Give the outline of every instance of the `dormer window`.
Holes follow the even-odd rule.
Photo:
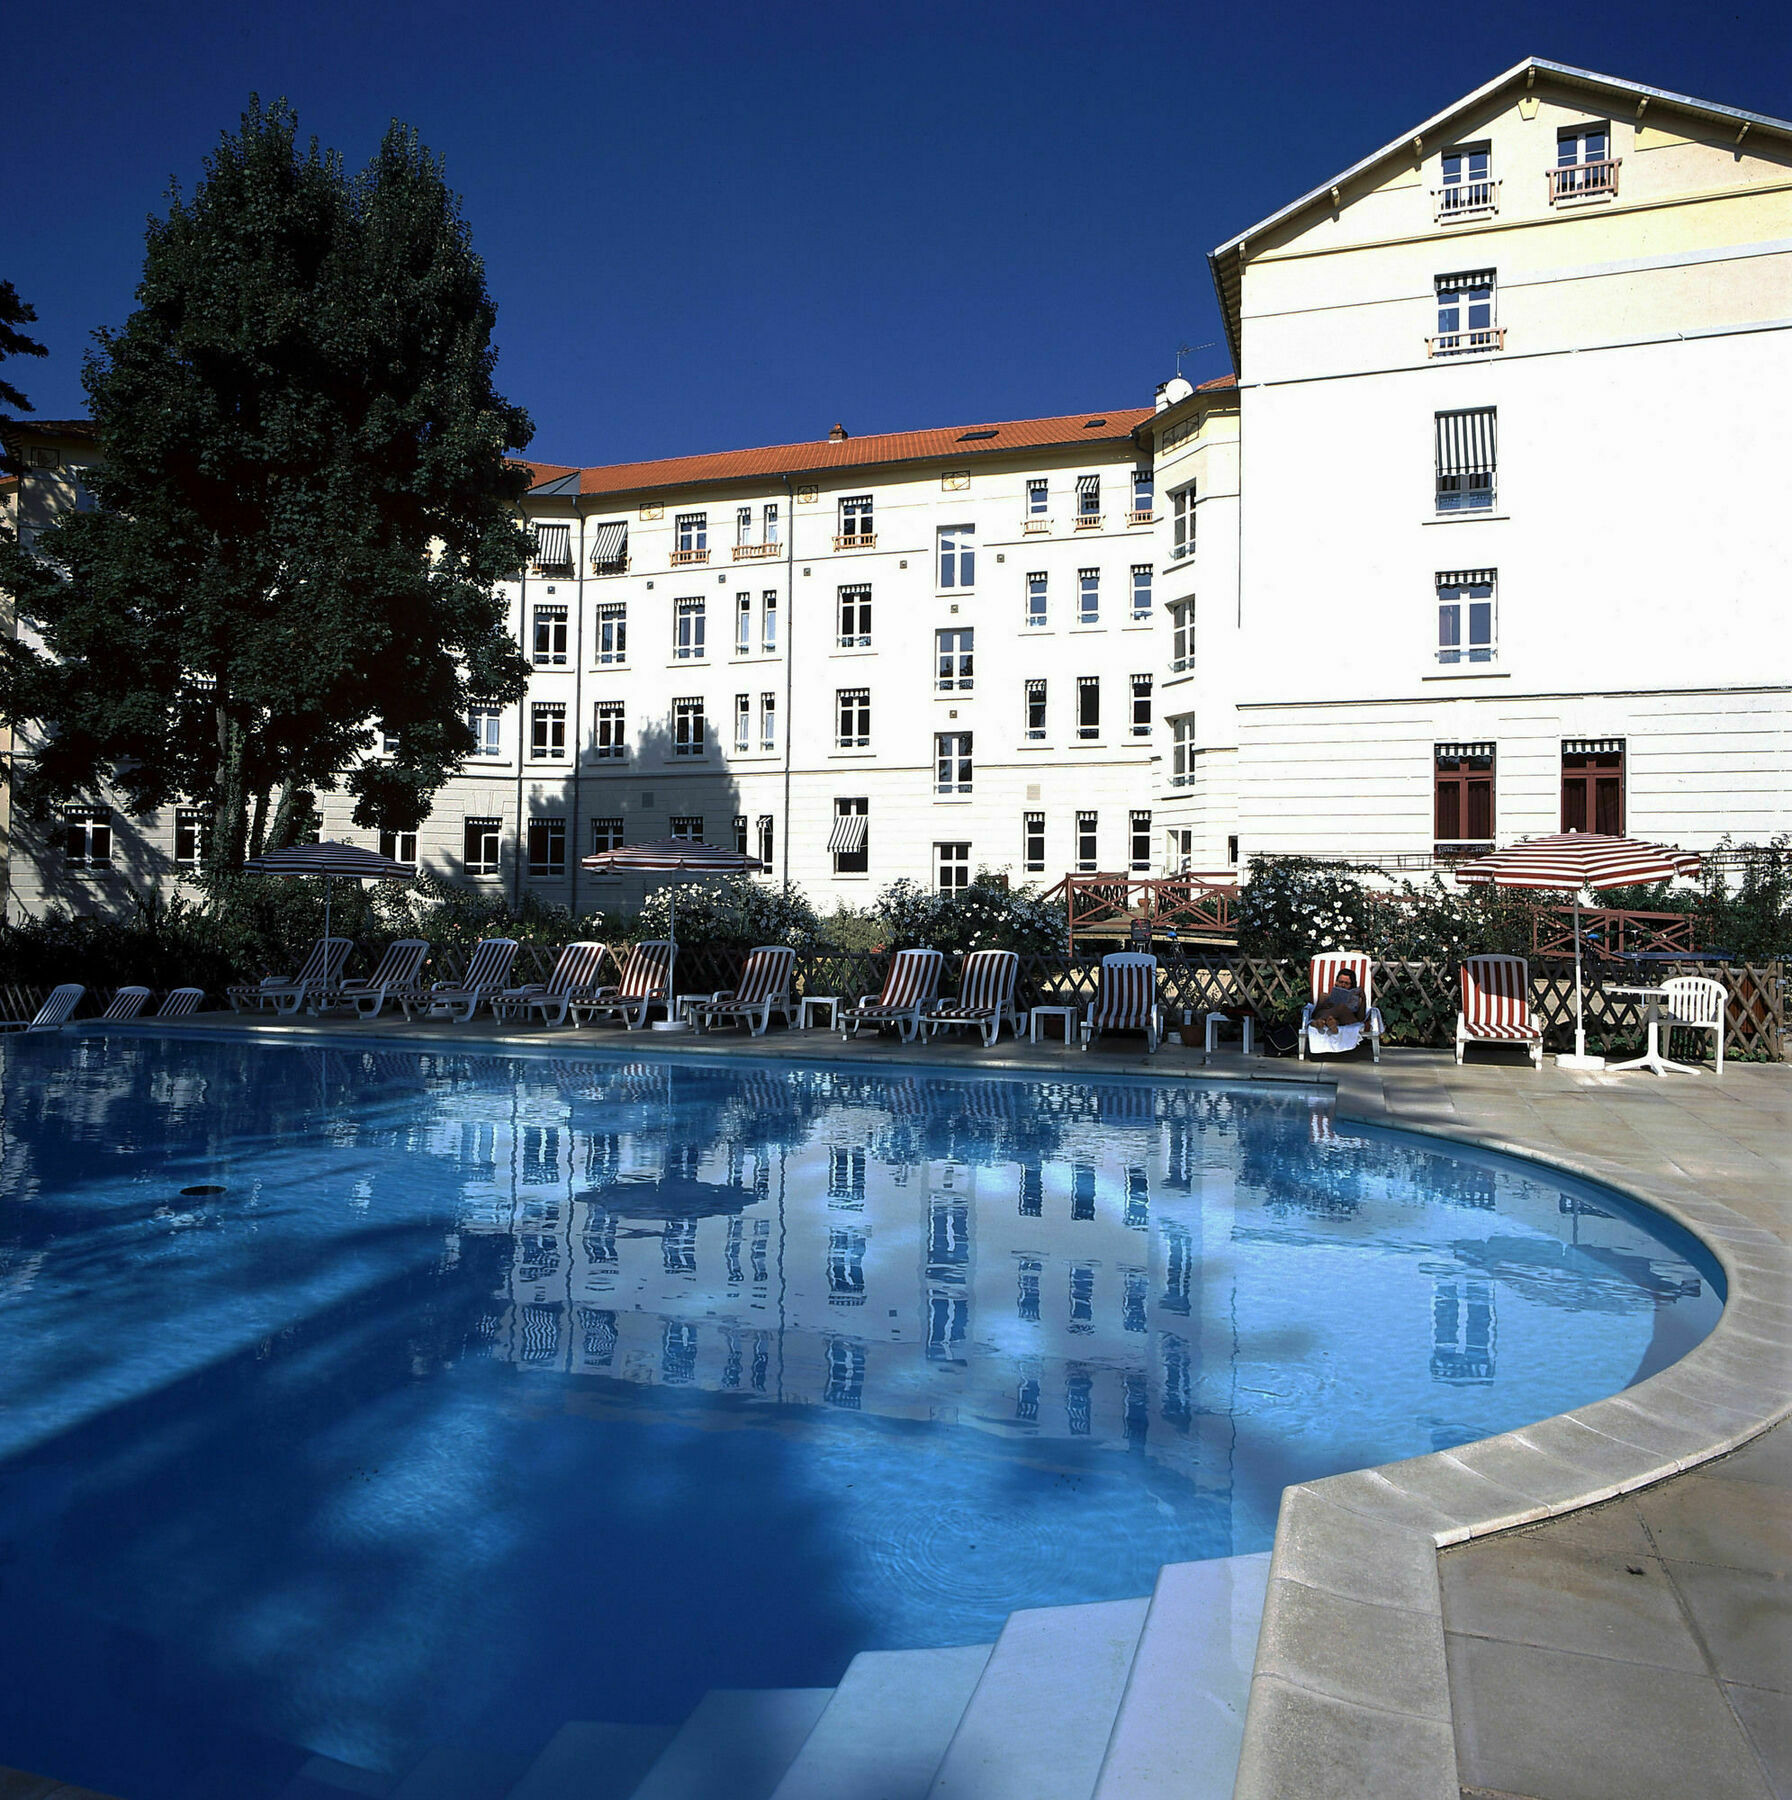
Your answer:
[[[1594,198],[1609,199],[1616,195],[1619,161],[1611,156],[1611,131],[1607,122],[1589,122],[1558,130],[1556,165],[1548,174],[1550,203]]]
[[[1444,152],[1441,159],[1441,186],[1434,191],[1435,216],[1441,222],[1496,213],[1498,206],[1499,182],[1491,178],[1490,144],[1482,142],[1457,146]]]

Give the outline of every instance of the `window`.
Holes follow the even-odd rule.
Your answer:
[[[563,523],[537,525],[535,529],[536,545],[535,562],[544,573],[572,574],[571,526]]]
[[[748,654],[752,647],[752,599],[750,593],[743,591],[736,596],[736,620],[735,651],[738,656]]]
[[[597,662],[601,665],[623,664],[627,659],[626,603],[604,603],[598,607],[598,647]]]
[[[969,628],[940,630],[936,632],[936,689],[941,692],[970,690],[973,686],[974,631]]]
[[[734,747],[737,752],[747,752],[751,746],[751,698],[748,693],[736,694],[735,705],[735,720]]]
[[[1610,157],[1611,137],[1608,122],[1578,124],[1558,130],[1556,166],[1550,175],[1550,201],[1582,197],[1614,195],[1617,189],[1618,162]]]
[[[968,732],[936,733],[936,791],[942,794],[968,794],[972,792],[973,771],[972,734]]]
[[[865,688],[837,690],[837,747],[845,749],[866,748],[870,745],[871,715],[869,690]]]
[[[561,702],[537,702],[532,704],[530,751],[531,757],[539,759],[556,759],[564,756],[566,749],[566,704]]]
[[[761,749],[769,751],[776,749],[777,698],[774,691],[760,694]]]
[[[1045,815],[1041,812],[1031,812],[1023,814],[1023,859],[1024,871],[1028,873],[1042,873],[1045,868]]]
[[[678,756],[702,756],[706,751],[704,702],[701,697],[683,697],[674,700],[674,754]]]
[[[706,603],[702,597],[679,598],[675,602],[675,631],[674,654],[675,660],[697,660],[705,657]]]
[[[566,872],[566,822],[564,818],[535,818],[528,821],[527,852],[530,876],[536,878],[564,876]]]
[[[417,862],[417,834],[413,832],[382,831],[380,835],[380,855],[415,868]]]
[[[778,503],[765,503],[762,508],[762,543],[767,546],[776,546],[780,541],[780,509]]]
[[[1027,590],[1025,623],[1028,628],[1039,629],[1047,625],[1048,578],[1045,572],[1034,572],[1027,575]]]
[[[1132,475],[1132,521],[1136,523],[1150,522],[1154,511],[1154,474],[1150,467],[1134,468]]]
[[[839,532],[836,548],[874,547],[875,542],[874,504],[872,495],[857,495],[842,498],[839,504]]]
[[[1100,602],[1100,580],[1099,571],[1095,569],[1083,569],[1078,571],[1079,593],[1078,624],[1084,626],[1091,626],[1099,623]]]
[[[501,820],[493,818],[469,818],[464,820],[463,845],[463,861],[466,872],[471,875],[498,875],[501,867]]]
[[[1173,558],[1180,559],[1194,554],[1196,542],[1196,486],[1191,484],[1172,493],[1172,530]]]
[[[1192,784],[1195,765],[1195,718],[1193,713],[1176,717],[1170,720],[1172,747],[1170,786],[1183,787]]]
[[[762,651],[767,654],[775,653],[778,643],[778,596],[775,590],[767,590],[762,593]]]
[[[626,574],[628,567],[627,538],[628,527],[626,521],[597,524],[594,531],[592,555],[592,569],[597,576]]]
[[[1095,872],[1098,868],[1098,814],[1093,811],[1079,811],[1076,816],[1076,856],[1078,872]]]
[[[1132,619],[1136,622],[1148,621],[1152,612],[1153,570],[1150,564],[1131,566]]]
[[[63,813],[61,828],[62,849],[65,862],[70,867],[86,869],[109,869],[112,865],[112,829],[109,809],[72,809]]]
[[[736,542],[739,547],[752,543],[753,508],[749,505],[744,505],[737,508],[737,533]]]
[[[1132,710],[1131,715],[1131,736],[1149,738],[1152,728],[1152,702],[1153,678],[1149,673],[1132,675],[1131,680]]]
[[[834,803],[834,821],[828,847],[833,857],[833,869],[836,874],[865,874],[869,872],[868,843],[868,799],[863,797],[837,798]]]
[[[1076,484],[1077,498],[1076,524],[1080,528],[1088,528],[1101,523],[1101,479],[1099,474],[1078,476]]]
[[[620,760],[626,757],[625,709],[622,701],[599,701],[594,704],[594,754],[599,759]]]
[[[1097,740],[1100,736],[1100,677],[1084,676],[1077,679],[1077,738],[1083,741]]]
[[[973,525],[941,527],[938,532],[938,586],[945,590],[965,590],[975,586],[975,546]]]
[[[1044,519],[1048,512],[1049,500],[1048,482],[1044,477],[1027,480],[1026,489],[1026,517],[1031,520]]]
[[[1044,741],[1047,735],[1047,684],[1045,678],[1028,679],[1024,685],[1024,735],[1026,740],[1035,742]]]
[[[1171,673],[1180,672],[1193,668],[1195,661],[1195,601],[1173,602],[1169,609],[1172,626],[1172,640]]]
[[[759,816],[757,822],[757,832],[758,842],[757,855],[760,861],[769,869],[774,862],[774,816],[769,814]]]
[[[563,666],[567,660],[567,608],[560,606],[536,606],[533,612],[533,661],[538,666]]]
[[[1173,866],[1173,872],[1187,873],[1192,865],[1194,832],[1188,828],[1175,828],[1167,833],[1169,860]]]
[[[1130,813],[1130,869],[1134,872],[1149,872],[1152,858],[1151,820],[1153,815],[1148,811],[1135,810]]]
[[[1490,146],[1486,142],[1459,146],[1444,152],[1441,161],[1441,187],[1434,195],[1438,220],[1489,213],[1497,210],[1498,184],[1490,178]]]
[[[1437,311],[1437,335],[1428,340],[1428,353],[1434,357],[1503,349],[1504,334],[1494,324],[1495,276],[1493,270],[1435,276]]]
[[[870,648],[872,640],[871,589],[869,585],[841,586],[838,590],[838,645],[842,648]]]
[[[207,815],[202,808],[178,808],[175,815],[174,858],[176,865],[183,869],[197,869],[202,861],[207,829]],[[409,834],[413,845],[412,856],[407,859],[397,858],[393,852],[382,849],[382,854],[393,856],[395,860],[414,860],[414,834]]]
[[[1436,448],[1436,509],[1441,512],[1489,509],[1493,505],[1496,461],[1496,411],[1495,407],[1436,413],[1435,418]]]
[[[390,757],[398,757],[402,748],[402,739],[400,733],[382,727],[381,736],[381,754]]]
[[[673,815],[670,821],[670,836],[676,840],[699,842],[703,841],[704,819],[699,815],[689,815],[685,816]]]
[[[706,562],[708,558],[707,533],[707,514],[698,512],[677,515],[675,519],[675,547],[672,558],[673,564]]]
[[[468,709],[467,722],[475,740],[474,755],[484,757],[498,757],[502,755],[501,734],[502,713],[496,706],[476,704]]]
[[[970,844],[966,842],[943,842],[935,844],[936,889],[943,893],[953,893],[967,888],[970,883]]]
[[[734,848],[738,855],[745,857],[749,855],[749,823],[747,815],[734,815],[733,820]]]
[[[1491,743],[1437,744],[1434,757],[1435,773],[1434,839],[1437,851],[1491,850],[1494,830],[1494,784],[1495,746]]]
[[[1438,621],[1437,661],[1447,665],[1492,662],[1495,651],[1495,570],[1440,572],[1436,577]]]
[[[621,848],[624,842],[624,820],[618,817],[593,817],[591,821],[591,854],[597,855]]]
[[[1625,831],[1625,776],[1626,740],[1615,739],[1569,739],[1562,742],[1562,793],[1561,826],[1562,831],[1592,831],[1620,837]]]

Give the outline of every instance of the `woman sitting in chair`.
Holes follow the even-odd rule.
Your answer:
[[[1310,1027],[1335,1035],[1341,1026],[1360,1025],[1367,1020],[1368,1010],[1362,989],[1356,985],[1353,972],[1347,965],[1339,969],[1330,991],[1314,1005],[1308,1023]]]

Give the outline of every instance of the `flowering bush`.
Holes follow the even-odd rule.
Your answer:
[[[629,926],[629,935],[636,940],[665,938],[675,897],[677,939],[682,946],[710,943],[757,945],[780,944],[802,949],[817,940],[820,922],[811,903],[795,887],[774,887],[742,877],[728,877],[664,886],[651,895]]]
[[[1304,960],[1321,951],[1345,947],[1371,948],[1373,905],[1358,868],[1297,857],[1253,856],[1236,904],[1239,950],[1247,956]]]
[[[1044,899],[1032,888],[1013,890],[980,874],[970,886],[952,893],[931,892],[903,878],[881,892],[876,907],[889,949],[928,946],[950,953],[986,947],[1024,952],[1045,953],[1063,949],[1068,929],[1064,904]]]

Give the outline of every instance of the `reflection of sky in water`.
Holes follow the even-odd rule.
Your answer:
[[[1283,1484],[1482,1437],[1619,1389],[1708,1331],[1719,1303],[1672,1228],[1540,1170],[1338,1125],[1303,1091],[659,1060],[510,1058],[121,1038],[6,1045],[0,1226],[0,1631],[40,1648],[0,1700],[6,1759],[146,1800],[274,1795],[305,1748],[391,1771],[432,1742],[531,1752],[568,1718],[675,1720],[710,1686],[829,1684],[856,1650],[988,1640],[1010,1608],[1146,1593],[1159,1562],[1267,1548]]]

